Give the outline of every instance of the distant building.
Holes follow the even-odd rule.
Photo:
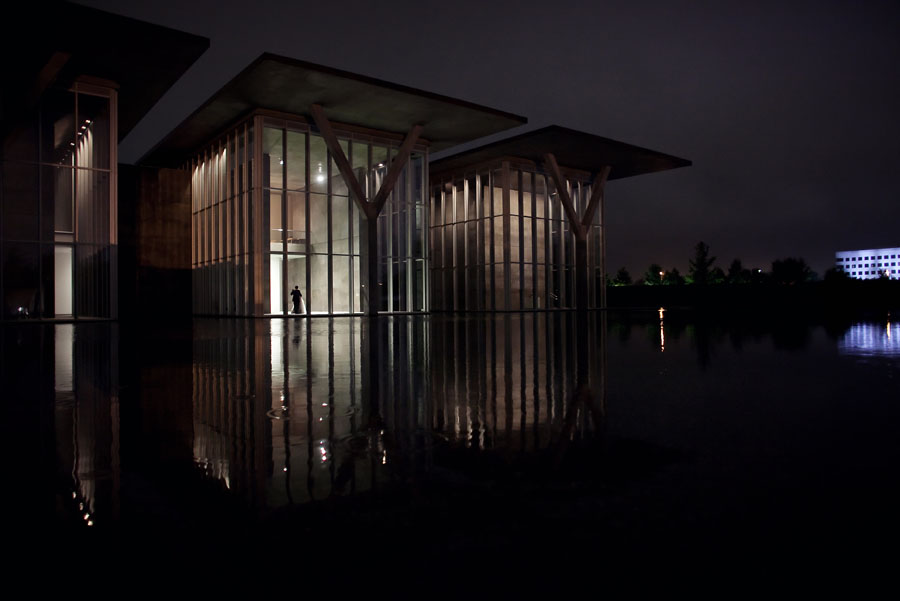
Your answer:
[[[900,247],[892,248],[868,249],[863,250],[841,251],[836,253],[836,266],[855,279],[876,279],[885,274],[892,279],[900,279]]]

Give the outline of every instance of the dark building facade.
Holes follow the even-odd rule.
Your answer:
[[[0,99],[0,274],[1,319],[114,319],[118,317],[119,222],[117,144],[209,45],[207,39],[68,3],[48,2],[25,7],[21,20],[40,24],[30,36],[3,36],[4,85]],[[151,58],[145,50],[149,47],[160,48]]]

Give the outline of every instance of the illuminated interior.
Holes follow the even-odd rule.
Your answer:
[[[431,183],[433,209],[430,224],[432,284],[435,310],[460,311],[542,310],[575,307],[574,242],[552,179],[531,165],[505,162],[455,172],[433,175]],[[600,261],[601,252],[600,211],[595,214],[588,249],[589,272],[596,283],[589,290],[589,307],[599,306],[599,284],[602,280]],[[588,177],[571,173],[568,177],[569,193],[580,215],[590,199],[591,187]]]
[[[253,117],[228,133],[192,160],[192,237],[193,309],[196,314],[241,315],[287,315],[295,313],[290,293],[296,285],[303,297],[302,308],[310,315],[335,315],[363,313],[361,263],[365,250],[359,239],[365,228],[364,219],[323,140],[304,123]],[[427,310],[424,228],[427,147],[421,146],[412,153],[379,218],[378,283],[384,287],[379,312],[423,312]],[[339,142],[367,196],[377,191],[400,142],[395,139],[338,131]]]

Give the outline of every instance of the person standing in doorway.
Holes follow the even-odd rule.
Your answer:
[[[300,308],[302,300],[302,295],[297,285],[290,293],[292,298],[293,308],[292,313],[297,314],[301,313]]]

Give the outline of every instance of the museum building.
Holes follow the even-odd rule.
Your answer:
[[[282,56],[263,54],[221,88],[133,166],[117,165],[117,144],[209,45],[207,39],[62,2],[42,35],[13,75],[24,84],[3,91],[0,217],[0,292],[4,319],[115,319],[142,315],[303,316],[460,311],[511,311],[605,307],[604,193],[606,181],[690,165],[690,161],[554,125],[428,162],[431,155],[526,124],[527,118],[469,102]],[[291,294],[296,288],[304,298],[295,306]],[[74,35],[70,23],[85,23]]]

